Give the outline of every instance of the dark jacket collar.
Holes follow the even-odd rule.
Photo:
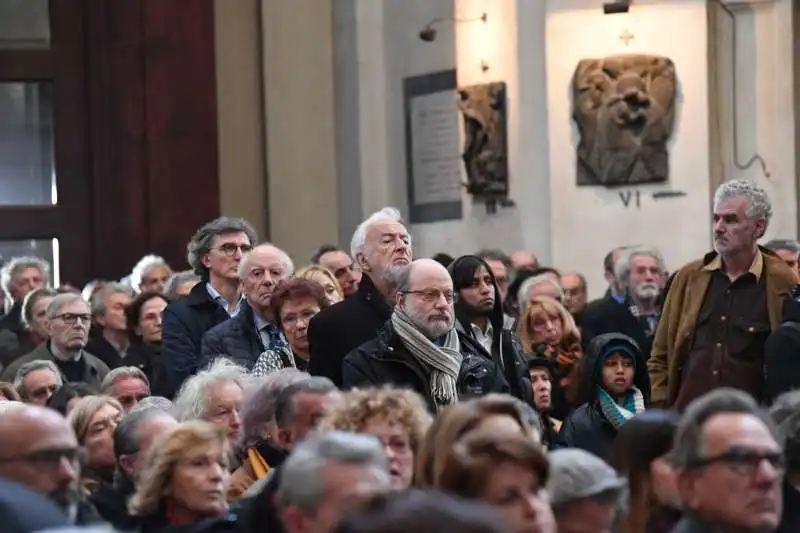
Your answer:
[[[386,301],[384,297],[376,287],[369,275],[364,274],[360,282],[357,293],[352,296],[354,297],[358,297],[371,304],[376,310],[380,312],[380,316],[387,319],[391,316],[392,310],[391,306]]]
[[[207,306],[211,304],[218,305],[208,292],[206,285],[209,281],[204,278],[192,288],[189,294],[185,298],[187,305],[191,307],[200,307]]]

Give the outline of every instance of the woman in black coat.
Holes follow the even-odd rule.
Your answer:
[[[162,314],[168,303],[167,299],[162,294],[155,292],[145,292],[138,295],[126,308],[126,314],[128,333],[131,342],[125,360],[125,365],[139,368],[146,374],[150,382],[151,394],[157,396],[171,397],[172,388],[165,373],[161,360],[162,326]]]

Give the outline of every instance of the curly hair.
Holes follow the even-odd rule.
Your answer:
[[[418,394],[408,389],[401,389],[390,386],[378,388],[354,389],[345,393],[342,402],[324,417],[319,426],[320,430],[336,430],[362,433],[370,420],[377,416],[396,420],[409,434],[412,449],[416,454],[432,421],[424,402]]]
[[[132,516],[144,517],[155,513],[166,493],[175,468],[179,461],[194,453],[207,451],[210,445],[219,444],[221,452],[220,459],[223,465],[224,476],[228,471],[229,443],[225,431],[210,423],[198,420],[193,420],[179,424],[158,437],[150,449],[143,469],[136,473],[136,491],[129,500],[128,507]]]

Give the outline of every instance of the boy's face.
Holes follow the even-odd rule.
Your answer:
[[[530,372],[534,402],[536,410],[542,413],[548,412],[551,407],[551,394],[552,386],[548,370],[533,368]]]
[[[617,353],[613,353],[604,360],[602,371],[602,379],[605,389],[613,396],[617,397],[622,396],[633,386],[634,370],[634,364],[632,359],[625,354]]]

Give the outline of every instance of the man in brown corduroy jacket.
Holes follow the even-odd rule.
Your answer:
[[[764,344],[769,333],[780,324],[783,303],[790,288],[798,282],[797,272],[792,270],[775,254],[757,245],[757,241],[764,235],[772,212],[770,201],[763,189],[748,180],[734,180],[722,184],[714,194],[714,252],[686,265],[676,273],[667,295],[648,364],[652,387],[651,399],[653,404],[682,411],[690,401],[717,387],[732,387],[744,390],[760,402],[764,384]]]

